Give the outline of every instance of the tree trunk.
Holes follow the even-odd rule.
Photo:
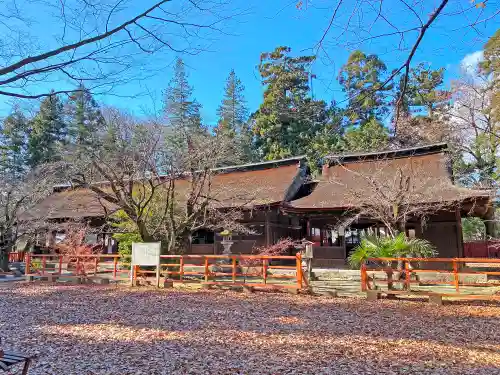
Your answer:
[[[2,249],[0,252],[0,269],[5,272],[7,272],[9,269],[9,263],[8,258],[9,252],[6,250],[8,249]]]
[[[397,224],[397,231],[398,235],[400,233],[405,233],[406,235],[406,223],[404,222],[398,221]]]
[[[483,220],[485,227],[486,231],[487,239],[494,238],[496,238],[497,234],[496,231],[495,210],[493,207],[490,207],[487,212]]]
[[[144,222],[140,220],[139,219],[136,223],[138,229],[139,235],[140,235],[143,242],[153,242],[154,240],[152,236],[150,234]]]

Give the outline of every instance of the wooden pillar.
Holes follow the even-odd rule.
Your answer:
[[[270,246],[271,244],[271,239],[270,220],[270,213],[271,212],[267,211],[265,213],[265,240],[266,246]]]
[[[343,251],[344,260],[348,259],[347,258],[346,240],[345,235],[345,227],[344,229],[343,227],[338,229],[339,240],[341,243],[341,244]]]
[[[305,237],[309,240],[313,239],[311,237],[311,222],[309,218],[306,218],[306,235]]]
[[[46,232],[45,241],[45,246],[51,248],[55,243],[55,232],[50,230]]]
[[[457,242],[458,252],[457,256],[460,257],[464,257],[463,235],[463,230],[462,225],[460,207],[455,207],[456,228]]]
[[[487,238],[496,238],[495,211],[494,207],[490,206],[487,211],[483,219],[485,226]]]
[[[348,257],[347,253],[346,242],[345,236],[341,236],[340,239],[342,243],[343,252],[344,258],[344,260],[347,260],[347,255]]]

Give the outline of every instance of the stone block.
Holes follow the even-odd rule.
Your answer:
[[[106,285],[110,283],[110,280],[106,278],[95,278],[94,277],[93,282],[97,284]]]
[[[166,288],[168,288],[169,289],[174,287],[173,281],[164,281],[163,283],[163,287]]]
[[[370,290],[366,292],[367,298],[368,301],[372,301],[380,299],[381,293],[379,291],[375,290]]]
[[[35,277],[31,275],[27,275],[26,277],[25,275],[25,281],[28,282],[33,282],[35,278],[33,278]]]
[[[245,293],[252,293],[254,292],[254,288],[251,286],[245,285],[242,287],[242,291]]]
[[[337,290],[329,290],[324,292],[327,296],[335,298],[338,297],[338,293]]]
[[[441,306],[443,305],[443,300],[441,295],[430,295],[429,298],[429,302],[433,304],[435,304]]]

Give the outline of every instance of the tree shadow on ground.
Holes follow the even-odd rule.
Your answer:
[[[500,373],[500,307],[455,304],[441,307],[419,302],[383,300],[369,303],[361,299],[337,299],[265,293],[248,294],[218,291],[165,291],[93,286],[36,286],[22,285],[0,290],[0,322],[6,342],[20,351],[39,352],[34,374],[64,373],[87,374],[254,373],[312,373],[358,373],[439,373]],[[73,361],[78,371],[67,372],[68,361]]]

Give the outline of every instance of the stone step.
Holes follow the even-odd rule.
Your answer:
[[[361,277],[316,277],[314,281],[323,281],[328,282],[333,281],[331,282],[342,281],[348,281],[359,282],[361,281]]]
[[[348,286],[355,285],[360,286],[361,284],[360,282],[346,281],[338,281],[334,282],[330,281],[314,281],[309,283],[311,284],[309,285],[322,286],[330,286],[334,285],[339,286]]]
[[[362,296],[365,294],[362,292],[358,289],[349,289],[327,288],[312,288],[311,290],[313,294],[334,297],[356,296]]]

